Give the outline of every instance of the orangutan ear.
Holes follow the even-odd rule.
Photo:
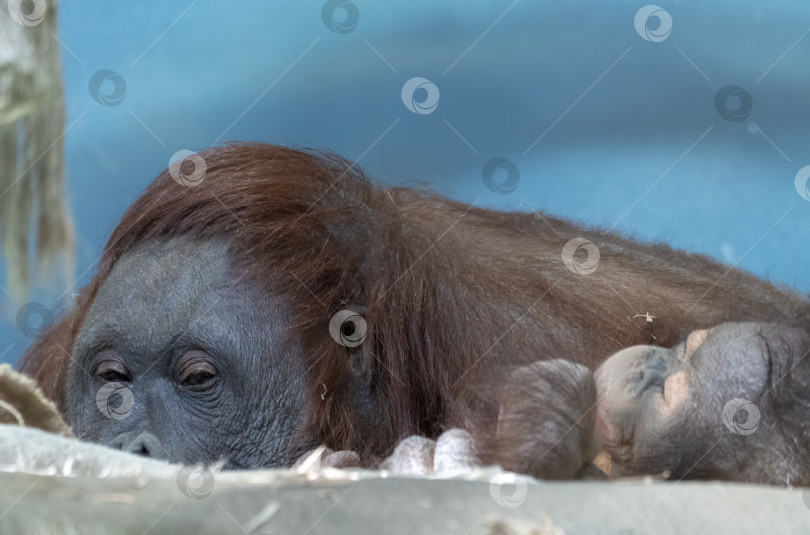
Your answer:
[[[353,381],[366,393],[370,390],[372,378],[372,362],[373,357],[370,352],[365,351],[362,347],[350,350],[347,356],[347,362]]]
[[[346,367],[352,384],[349,388],[351,396],[360,402],[369,394],[373,377],[373,350],[369,333],[369,327],[365,317],[366,306],[346,305],[331,316],[329,324],[329,332],[332,339],[342,347]]]

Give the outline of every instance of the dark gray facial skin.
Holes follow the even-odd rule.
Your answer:
[[[613,355],[595,374],[599,402],[596,431],[612,461],[611,477],[648,474],[665,476],[671,479],[717,479],[786,485],[805,485],[810,483],[810,467],[807,463],[810,445],[810,336],[805,329],[766,323],[727,323],[708,330],[695,331],[682,343],[670,349],[651,346],[634,346]]]
[[[285,331],[285,305],[258,290],[229,265],[225,241],[193,242],[178,238],[161,243],[149,242],[122,257],[99,290],[78,336],[67,378],[66,417],[80,438],[175,462],[194,463],[225,461],[227,469],[287,466],[312,443],[290,449],[291,442],[303,425],[306,410],[305,373],[293,333]],[[127,389],[108,395],[119,384]]]

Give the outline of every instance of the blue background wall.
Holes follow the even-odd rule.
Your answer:
[[[59,11],[68,112],[67,181],[78,232],[77,288],[88,283],[101,249],[123,211],[179,149],[198,150],[230,140],[254,140],[331,148],[359,163],[383,183],[425,185],[459,199],[508,210],[541,210],[709,255],[810,292],[810,205],[793,180],[810,159],[810,5],[807,1],[662,2],[660,13],[633,22],[645,2],[569,0],[565,2],[444,0],[354,1],[331,12],[321,1],[224,1],[122,2],[64,0]],[[439,89],[439,104],[430,114],[411,113],[400,96],[404,83],[415,76],[429,79]],[[520,171],[515,190],[501,195],[487,188],[480,172],[492,157],[508,158]],[[15,362],[30,341],[15,324],[16,311],[7,306],[0,328],[0,361]],[[114,71],[126,82],[124,97],[116,106],[102,105],[92,97],[112,92],[112,80],[89,90],[91,76],[102,68]],[[34,298],[51,308],[69,303],[72,287],[39,291]],[[748,95],[753,106],[742,121],[729,121],[720,114],[736,110]],[[729,84],[745,92],[715,106],[716,93]],[[328,26],[349,25],[341,34]],[[355,26],[349,10],[360,14]]]

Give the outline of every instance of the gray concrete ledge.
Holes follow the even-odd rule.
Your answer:
[[[802,490],[713,483],[543,482],[486,469],[457,479],[382,477],[381,473],[328,471],[328,475],[275,471],[221,473],[189,479],[177,478],[107,478],[43,476],[17,473],[0,473],[0,534],[218,533],[317,534],[508,534],[601,534],[652,533],[661,535],[730,534],[789,534],[810,533],[810,510],[805,506]]]
[[[708,482],[675,483],[644,481],[598,482],[543,482],[491,468],[471,470],[441,477],[405,477],[379,472],[350,470],[278,470],[239,472],[217,472],[199,467],[187,467],[151,460],[29,428],[0,425],[0,534],[173,534],[177,533],[317,535],[322,534],[515,534],[591,534],[770,534],[781,535],[810,533],[810,491],[794,489]]]

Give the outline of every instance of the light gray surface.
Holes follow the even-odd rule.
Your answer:
[[[180,491],[175,480],[67,478],[0,473],[0,532],[5,533],[167,533],[272,533],[283,534],[386,533],[395,534],[438,533],[447,534],[524,533],[607,534],[629,533],[682,534],[781,534],[810,532],[810,513],[804,505],[801,488],[792,490],[711,483],[650,484],[636,483],[548,483],[519,479],[527,485],[499,485],[484,481],[408,478],[374,478],[354,481],[305,478],[273,472],[218,474],[211,494],[203,499],[189,498]],[[495,498],[501,489],[519,503],[523,491],[526,499],[517,507],[501,506]],[[512,530],[498,531],[495,526],[500,522]]]
[[[463,472],[447,478],[395,477],[379,472],[327,470],[317,473],[288,470],[215,473],[170,465],[24,428],[0,425],[0,489],[0,534],[218,533],[333,534],[413,534],[417,533],[466,534],[602,534],[653,533],[662,535],[711,533],[750,534],[810,534],[810,516],[804,490],[717,483],[610,482],[542,482],[490,468]],[[100,474],[141,474],[127,477],[94,477]],[[68,477],[42,474],[85,474]],[[36,473],[14,473],[7,470],[23,470]]]
[[[37,475],[43,475],[105,477],[132,477],[140,475],[170,477],[176,474],[178,467],[161,461],[145,458],[94,444],[63,437],[34,428],[0,424],[0,472],[24,472]]]

